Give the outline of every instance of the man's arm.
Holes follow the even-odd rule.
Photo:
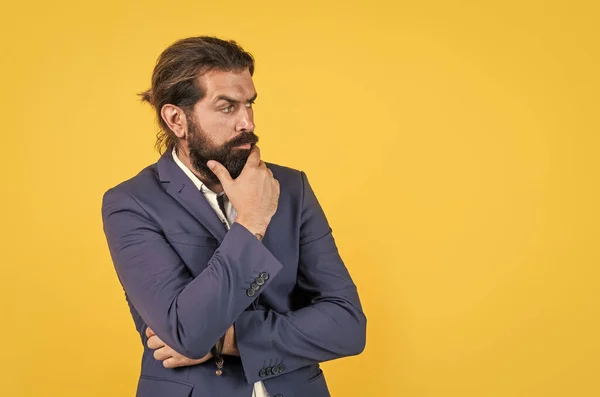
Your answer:
[[[213,357],[211,353],[209,353],[204,357],[200,359],[191,359],[182,355],[163,342],[150,328],[146,328],[145,335],[147,339],[147,347],[154,350],[153,355],[156,360],[162,361],[162,363],[165,368],[173,368],[187,366],[197,365],[205,362]]]
[[[102,210],[104,228],[112,258],[119,278],[131,302],[144,321],[166,344],[187,357],[197,359],[204,357],[215,343],[259,294],[249,297],[246,292],[252,281],[263,271],[271,276],[265,283],[265,287],[282,268],[281,263],[241,224],[233,225],[201,274],[194,279],[181,259],[168,243],[160,229],[133,197],[122,191],[113,188],[104,195]]]
[[[359,354],[364,349],[366,337],[366,318],[362,310],[356,288],[339,254],[326,217],[303,172],[303,200],[301,220],[300,249],[298,283],[298,288],[310,298],[310,304],[302,309],[287,313],[278,313],[271,310],[259,310],[242,312],[234,323],[236,339],[246,377],[249,383],[286,373],[308,365],[346,356]]]
[[[112,189],[104,195],[102,210],[104,228],[113,261],[120,280],[131,302],[147,325],[171,348],[191,359],[201,359],[230,327],[241,312],[245,310],[259,294],[247,294],[252,283],[262,273],[269,275],[264,280],[266,287],[282,268],[282,264],[259,242],[255,235],[263,235],[278,207],[279,185],[260,157],[260,148],[254,146],[239,177],[233,180],[223,166],[213,161],[209,166],[217,172],[225,190],[238,212],[239,221],[232,226],[202,272],[193,278],[183,262],[166,240],[161,229],[152,218],[133,197],[121,188]]]
[[[362,311],[356,288],[339,254],[324,214],[304,174],[302,172],[303,198],[298,285],[299,289],[310,298],[310,304],[299,310],[283,314],[268,310],[244,311],[237,319],[234,327],[230,327],[225,336],[224,354],[241,356],[247,379],[250,383],[289,372],[308,365],[346,356],[359,354],[364,348],[366,336],[366,317]],[[183,357],[178,357],[181,366],[198,364]]]

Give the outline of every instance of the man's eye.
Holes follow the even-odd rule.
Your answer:
[[[246,105],[247,108],[252,108],[255,103],[254,101],[250,101],[252,102],[247,102]]]
[[[234,110],[234,106],[232,105],[229,106],[223,109],[222,110],[223,113],[230,113]]]

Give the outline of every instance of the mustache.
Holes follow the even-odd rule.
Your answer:
[[[248,144],[254,145],[254,144],[258,143],[259,139],[259,137],[252,132],[244,133],[241,134],[232,140],[226,143],[226,145],[225,145],[227,149],[231,149],[238,146]]]

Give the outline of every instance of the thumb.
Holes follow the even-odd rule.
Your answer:
[[[228,171],[223,165],[218,162],[214,160],[207,161],[207,165],[211,171],[215,174],[221,183],[223,186],[232,182],[232,179]]]

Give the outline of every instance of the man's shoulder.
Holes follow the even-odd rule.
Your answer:
[[[278,174],[283,177],[288,178],[301,178],[302,171],[289,167],[281,165],[268,162],[264,162],[267,166],[274,174]]]
[[[143,194],[153,194],[156,190],[160,188],[160,183],[156,163],[154,163],[141,170],[138,174],[110,188],[104,193],[104,202],[108,196],[127,196],[134,197]]]
[[[279,181],[280,185],[284,186],[288,189],[298,190],[298,194],[302,191],[303,187],[304,172],[300,170],[289,167],[267,162],[266,163],[267,167],[273,172],[273,176]]]

